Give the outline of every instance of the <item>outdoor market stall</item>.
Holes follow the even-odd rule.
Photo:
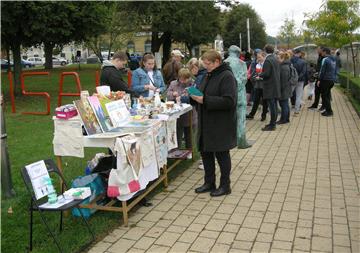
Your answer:
[[[166,188],[168,184],[168,172],[184,159],[192,157],[192,151],[177,149],[176,126],[176,120],[182,115],[192,111],[192,106],[188,104],[160,103],[156,107],[152,102],[144,101],[133,111],[129,105],[125,106],[127,100],[123,99],[108,102],[106,107],[109,116],[116,114],[120,117],[111,121],[112,125],[107,131],[97,133],[98,129],[103,129],[107,127],[105,122],[101,122],[99,111],[100,103],[96,109],[97,102],[93,102],[94,95],[81,100],[86,104],[90,102],[91,108],[98,122],[98,126],[89,124],[82,111],[79,100],[74,102],[80,115],[65,120],[54,116],[54,136],[53,143],[59,169],[63,171],[62,156],[68,156],[84,158],[84,148],[101,147],[110,149],[116,158],[116,168],[111,168],[108,181],[107,192],[97,196],[89,203],[81,207],[99,210],[123,212],[124,225],[128,226],[128,212],[158,185],[163,181]],[[176,159],[169,168],[167,165],[168,158]],[[102,202],[99,205],[99,200],[109,197],[110,201],[106,203]],[[82,125],[87,131],[88,135],[83,135]],[[117,201],[121,201],[121,206],[116,206]],[[129,117],[130,112],[135,115]],[[130,205],[126,202],[131,199]],[[112,109],[111,105],[116,105]]]

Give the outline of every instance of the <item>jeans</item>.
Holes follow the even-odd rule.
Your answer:
[[[334,81],[326,80],[321,80],[320,83],[321,99],[322,97],[323,106],[325,109],[327,113],[332,113],[331,100],[331,89],[334,85]]]
[[[274,127],[276,126],[277,112],[277,106],[276,99],[274,98],[270,99],[266,99],[268,107],[270,111],[270,117],[271,115],[269,126]]]
[[[205,174],[204,179],[204,183],[207,184],[215,185],[216,181],[215,170],[215,156],[220,166],[221,177],[220,180],[220,187],[229,188],[230,186],[230,178],[231,164],[231,160],[229,151],[224,151],[222,152],[201,152],[201,154],[203,162]]]
[[[263,96],[263,89],[255,88],[254,91],[254,96],[253,105],[250,113],[249,114],[250,116],[254,116],[256,114],[258,107],[260,103],[260,100]],[[261,117],[264,118],[266,117],[266,114],[268,110],[266,100],[263,99],[263,103],[262,104],[263,106],[262,113]]]
[[[298,83],[295,88],[296,97],[295,106],[295,111],[298,112],[300,111],[300,108],[302,100],[303,95],[304,81],[298,81]]]
[[[289,122],[290,111],[289,104],[289,99],[285,99],[283,100],[279,100],[279,102],[281,109],[281,114],[280,121]]]

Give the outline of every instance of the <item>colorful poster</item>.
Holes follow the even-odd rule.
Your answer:
[[[35,195],[37,200],[42,198],[42,197],[46,196],[50,193],[49,190],[48,186],[46,183],[46,179],[50,178],[49,177],[49,174],[45,164],[43,160],[25,166],[26,169],[32,184]]]
[[[86,100],[78,100],[74,101],[74,103],[76,107],[84,125],[86,131],[88,135],[98,134],[102,132],[101,128],[93,111],[90,105],[88,100],[84,99]]]
[[[153,132],[151,131],[145,131],[141,136],[141,156],[144,169],[152,164],[157,162],[156,157],[156,153],[154,147],[154,143]]]
[[[121,138],[125,149],[126,155],[130,164],[134,170],[137,176],[138,176],[140,171],[142,167],[141,155],[140,146],[140,142],[138,138],[134,136],[130,135]]]
[[[155,123],[153,130],[154,131],[153,135],[155,144],[155,148],[158,165],[159,169],[160,168],[167,164],[167,157],[168,153],[167,142],[167,137],[166,126],[164,122],[160,122],[156,124]]]
[[[166,121],[167,133],[167,139],[168,151],[169,151],[178,147],[177,139],[176,122],[177,122],[175,118],[174,120],[172,120]]]
[[[93,110],[98,121],[103,132],[105,132],[109,131],[112,127],[112,126],[109,119],[106,116],[102,108],[98,98],[98,97],[94,95],[89,97],[88,98],[89,102]]]
[[[105,106],[109,115],[111,121],[114,127],[120,127],[125,125],[129,123],[130,119],[130,113],[127,108],[125,104],[124,100],[120,99],[112,102],[106,103]]]

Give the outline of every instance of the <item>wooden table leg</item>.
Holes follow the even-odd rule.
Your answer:
[[[127,202],[125,201],[121,201],[122,203],[123,218],[124,222],[124,226],[126,226],[127,228],[128,224],[128,211]]]
[[[167,165],[164,165],[163,168],[163,172],[165,177],[164,180],[164,187],[167,188],[168,186],[168,170]]]

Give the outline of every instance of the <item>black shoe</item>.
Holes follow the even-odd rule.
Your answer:
[[[264,117],[263,115],[261,118],[261,121],[265,121],[266,120],[266,116]]]
[[[195,189],[195,193],[201,193],[210,192],[216,189],[216,188],[215,184],[203,184],[203,185]]]
[[[218,197],[219,196],[231,194],[231,188],[229,187],[219,187],[218,189],[211,191],[210,196],[214,197]]]
[[[289,121],[281,120],[280,120],[275,123],[277,124],[284,124],[289,123]]]
[[[246,114],[246,119],[250,119],[248,120],[254,119],[254,116],[253,116],[249,114],[247,116]]]
[[[274,126],[266,125],[265,127],[260,130],[264,131],[275,131],[276,127]]]
[[[307,108],[310,110],[316,110],[317,108],[318,107],[313,105]]]
[[[333,116],[333,112],[329,112],[325,111],[320,114],[323,116],[327,116],[328,117]]]

